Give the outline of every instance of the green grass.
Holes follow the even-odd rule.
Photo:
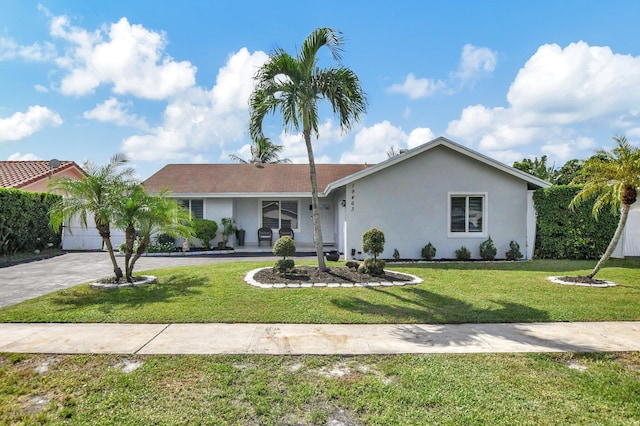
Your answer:
[[[620,285],[612,288],[591,288],[557,285],[545,280],[549,275],[572,275],[588,273],[595,262],[569,261],[541,261],[501,263],[430,263],[390,265],[390,269],[417,275],[424,279],[424,283],[414,286],[387,288],[366,288],[260,289],[249,286],[243,281],[246,271],[272,263],[246,262],[224,263],[149,271],[160,279],[158,284],[110,291],[92,289],[86,284],[40,297],[0,310],[0,322],[109,322],[122,323],[239,322],[330,323],[454,323],[640,320],[640,260],[612,260],[597,277],[614,281]]]
[[[170,356],[0,355],[0,424],[147,425],[152,424],[276,425],[294,424],[325,425],[337,420],[345,424],[392,425],[446,424],[451,425],[514,425],[563,424],[637,425],[640,418],[640,353],[609,354],[402,355],[396,356],[321,357],[317,356],[286,357],[276,356]],[[121,366],[126,362],[137,362],[139,368],[126,373]]]

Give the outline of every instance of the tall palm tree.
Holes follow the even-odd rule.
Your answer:
[[[240,163],[247,164],[255,163],[262,164],[284,164],[291,163],[291,160],[285,158],[281,160],[280,155],[285,146],[273,144],[271,140],[265,137],[258,138],[251,146],[250,149],[251,158],[249,160],[245,160],[238,156],[233,154],[229,155],[231,159]]]
[[[50,182],[48,190],[64,196],[50,210],[50,224],[55,229],[60,229],[61,225],[74,217],[78,217],[82,226],[86,229],[88,216],[92,215],[98,232],[102,239],[109,254],[113,267],[114,273],[117,279],[122,278],[123,274],[117,262],[110,237],[111,225],[117,216],[117,207],[124,194],[129,192],[132,186],[137,184],[133,176],[135,170],[129,167],[122,170],[119,169],[128,162],[128,158],[123,154],[116,154],[110,159],[109,163],[103,166],[98,166],[89,160],[83,166],[85,177],[80,180],[72,179],[67,177],[55,178]]]
[[[587,199],[596,196],[592,214],[597,218],[599,211],[608,204],[614,212],[620,211],[620,217],[618,225],[610,243],[593,270],[587,277],[591,279],[595,276],[612,254],[620,239],[626,223],[630,207],[637,199],[637,192],[640,187],[640,148],[632,146],[627,140],[625,136],[617,136],[613,138],[618,145],[610,151],[598,150],[594,156],[586,160],[580,173],[573,182],[586,182],[581,190],[570,203],[570,209]]]
[[[340,32],[330,28],[317,28],[304,40],[301,51],[294,58],[282,49],[276,49],[270,56],[268,61],[259,69],[254,78],[256,84],[250,99],[250,134],[255,141],[263,138],[262,125],[264,117],[279,110],[282,116],[285,129],[302,133],[307,149],[310,173],[315,246],[320,270],[328,270],[325,265],[318,202],[317,176],[311,140],[312,133],[318,138],[318,101],[323,99],[329,101],[334,112],[339,118],[342,131],[348,131],[366,111],[366,97],[356,73],[340,64],[343,42],[343,38]],[[338,66],[329,68],[319,68],[317,54],[322,47],[327,47]]]

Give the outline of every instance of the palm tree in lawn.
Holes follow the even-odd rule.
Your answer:
[[[228,155],[231,159],[237,162],[245,164],[250,164],[254,163],[261,164],[284,164],[291,163],[291,160],[285,158],[281,160],[280,155],[285,146],[275,144],[269,139],[265,137],[261,137],[251,144],[250,151],[251,157],[248,161],[234,154]]]
[[[191,216],[188,210],[180,206],[176,200],[168,197],[169,193],[165,190],[157,195],[148,194],[141,185],[135,185],[126,198],[123,197],[120,201],[116,218],[114,222],[118,227],[125,230],[125,277],[128,282],[133,282],[133,271],[136,261],[148,250],[151,240],[151,236],[157,233],[166,233],[175,237],[179,236],[189,239],[195,234],[191,224]],[[136,237],[139,245],[135,247]]]
[[[117,216],[117,207],[124,194],[129,193],[133,185],[138,185],[133,176],[134,168],[121,169],[129,160],[124,154],[116,154],[110,159],[109,163],[103,166],[99,166],[90,161],[86,162],[83,166],[85,177],[80,180],[64,177],[52,179],[47,190],[63,195],[60,201],[50,208],[50,223],[53,228],[59,230],[63,223],[67,222],[74,217],[78,217],[83,228],[87,229],[87,220],[90,215],[93,217],[97,231],[102,239],[110,257],[116,279],[122,278],[123,274],[117,262],[110,237],[111,225]]]
[[[318,200],[317,177],[311,139],[312,133],[318,138],[318,104],[320,100],[327,100],[338,117],[342,131],[348,131],[366,111],[366,95],[362,89],[360,81],[354,72],[340,64],[343,42],[343,38],[340,32],[330,28],[317,28],[304,40],[301,51],[294,58],[282,49],[276,49],[270,56],[268,61],[259,69],[254,78],[255,87],[250,99],[250,134],[255,141],[263,137],[262,123],[265,116],[280,110],[286,130],[302,131],[308,155],[312,198],[312,208],[315,244],[319,269],[323,271],[327,270],[324,259]],[[329,68],[319,68],[317,54],[322,47],[327,47],[338,66]]]
[[[593,215],[597,218],[599,211],[608,204],[614,213],[620,211],[620,220],[610,243],[593,270],[587,277],[591,279],[595,276],[612,254],[619,241],[625,226],[630,208],[637,198],[637,192],[640,185],[640,148],[632,146],[627,140],[625,136],[617,136],[613,138],[618,145],[610,151],[598,150],[596,154],[584,162],[581,172],[574,180],[575,183],[587,182],[570,203],[571,208],[592,197],[596,197],[593,209]]]

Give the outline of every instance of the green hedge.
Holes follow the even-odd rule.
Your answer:
[[[49,208],[60,196],[50,194],[12,189],[0,188],[0,255],[40,250],[50,247],[59,247],[61,240],[60,234],[53,231],[49,225]]]
[[[610,209],[606,208],[601,211],[597,221],[592,214],[593,201],[585,201],[573,211],[569,209],[568,205],[582,186],[553,186],[549,188],[537,190],[534,194],[534,200],[537,216],[537,231],[534,256],[538,258],[567,259],[598,259],[606,249],[613,235],[620,216],[612,214]]]

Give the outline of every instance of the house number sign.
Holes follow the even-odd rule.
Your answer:
[[[355,211],[355,184],[353,183],[351,184],[350,193],[350,209],[352,212]]]

